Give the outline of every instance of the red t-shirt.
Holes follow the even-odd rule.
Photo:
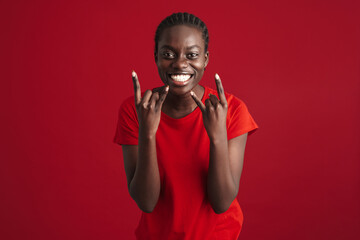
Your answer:
[[[169,240],[220,239],[232,240],[236,239],[240,233],[243,221],[243,215],[236,197],[227,211],[221,214],[215,214],[206,196],[206,183],[209,159],[210,142],[204,126],[200,109],[197,107],[193,112],[183,118],[177,119],[172,118],[162,112],[160,123],[156,135],[156,146],[161,185],[160,197],[154,210],[150,213],[143,212],[138,226],[135,231],[137,239]],[[227,132],[228,140],[248,132],[252,134],[258,127],[249,113],[247,108],[243,101],[230,94],[225,93],[228,102],[227,125]],[[138,145],[138,123],[133,96],[125,100],[119,109],[119,117],[114,142],[119,144]],[[218,95],[216,91],[205,86],[205,92],[202,99],[203,104],[209,93]]]

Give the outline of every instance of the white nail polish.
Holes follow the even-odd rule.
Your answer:
[[[220,80],[220,78],[218,74],[216,72],[215,77],[217,80]]]
[[[134,70],[132,72],[132,77],[136,77],[136,74]]]

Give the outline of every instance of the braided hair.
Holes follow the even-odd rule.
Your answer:
[[[158,26],[155,35],[155,49],[154,53],[156,54],[158,50],[158,46],[159,38],[164,29],[177,25],[187,25],[196,28],[202,32],[202,36],[205,43],[205,52],[207,52],[209,40],[209,37],[208,30],[204,22],[199,18],[192,14],[186,12],[182,13],[180,12],[178,13],[174,13],[171,15],[165,18]]]

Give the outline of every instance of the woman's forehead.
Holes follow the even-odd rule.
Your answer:
[[[198,29],[197,28],[185,25],[177,25],[175,26],[169,27],[164,29],[160,36],[159,41],[159,49],[163,46],[168,46],[178,47],[180,46],[185,47],[193,46],[195,45],[200,47],[203,48],[205,43],[202,36],[202,32]]]

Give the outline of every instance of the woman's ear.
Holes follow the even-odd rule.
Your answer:
[[[208,65],[209,59],[209,52],[208,50],[205,54],[205,61],[204,68]]]
[[[156,52],[155,51],[154,54],[155,61],[157,64],[158,56]]]

